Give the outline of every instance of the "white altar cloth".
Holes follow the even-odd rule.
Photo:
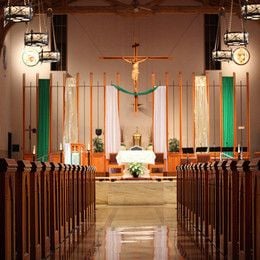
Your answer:
[[[155,160],[155,156],[156,157],[154,152],[149,150],[142,150],[138,151],[129,150],[125,151],[119,151],[117,157],[116,155],[117,163],[120,164],[126,164],[134,162],[137,162],[147,164],[154,164]]]

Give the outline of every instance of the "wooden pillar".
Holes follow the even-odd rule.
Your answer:
[[[22,125],[23,129],[23,136],[22,145],[23,157],[24,159],[24,155],[26,151],[25,148],[25,127],[26,129],[25,122],[26,113],[25,108],[25,95],[26,81],[26,77],[24,72],[23,74],[23,121],[22,123],[23,127]]]
[[[78,72],[76,75],[76,89],[77,105],[77,127],[78,131],[77,136],[77,143],[79,139],[79,117],[80,119],[79,114],[80,114],[79,105],[79,89],[80,75]]]
[[[193,146],[195,152],[195,134],[196,136],[195,127],[195,101],[196,103],[195,96],[195,73],[192,73],[192,108],[193,114],[192,112],[193,126],[192,124],[193,132]],[[187,107],[188,109],[188,106]]]
[[[180,111],[180,153],[182,150],[182,106],[183,90],[182,74],[183,73],[179,72],[179,81],[180,95],[179,99],[180,105],[179,103],[180,109],[179,107]]]
[[[234,130],[233,128],[234,134],[234,145],[233,143],[234,148],[233,152],[237,151],[236,150],[237,144],[237,128],[238,130],[237,125],[237,112],[236,108],[237,110],[236,94],[236,75],[237,74],[233,73],[233,84],[234,100]]]
[[[153,146],[154,148],[154,91],[152,94],[152,138],[153,140],[152,139]],[[155,75],[156,74],[152,73],[151,78],[151,83],[153,87],[154,87],[156,83],[155,80]]]
[[[105,143],[106,137],[106,130],[105,132],[106,126],[106,87],[107,83],[106,78],[106,73],[104,73],[103,76],[103,81],[104,97],[104,101],[103,105],[104,109],[104,132],[103,130],[104,136],[104,152],[106,149],[106,141]],[[106,160],[106,155],[105,158]]]
[[[92,152],[93,145],[93,141],[92,143],[93,137],[93,73],[90,73],[90,105],[89,103],[90,107],[90,149]]]
[[[222,74],[220,71],[219,76],[219,89],[220,87],[219,95],[220,97],[219,102],[220,114],[219,112],[220,124],[220,135],[219,133],[220,141],[220,148],[222,148],[223,144],[223,116],[222,112],[223,114],[222,107]]]
[[[209,81],[209,74],[210,73],[206,72],[206,91],[207,99],[208,107],[207,105],[208,113],[208,146],[210,146],[210,89],[209,84],[210,86]]]
[[[17,169],[17,164],[15,160],[11,159],[0,159],[0,213],[1,211],[0,218],[0,259],[16,259],[16,237],[17,235],[15,226],[16,226],[15,219],[16,215],[15,212],[16,204],[15,206],[16,201],[15,190],[16,192],[15,183],[15,177]]]
[[[51,72],[50,77],[50,87],[49,85],[50,91],[50,113],[49,117],[50,115],[49,122],[50,122],[49,129],[49,134],[50,132],[49,139],[49,153],[48,158],[50,158],[50,153],[52,153],[52,127],[53,129],[52,124],[52,96],[53,80],[53,76]]]
[[[246,99],[247,97],[246,104],[246,110],[247,118],[246,122],[247,132],[247,145],[249,159],[251,156],[251,142],[250,133],[251,129],[250,122],[250,87],[249,78],[249,74],[247,71],[246,76]]]
[[[165,73],[165,77],[166,93],[166,144],[167,154],[168,154],[168,142],[169,138],[168,134],[169,136],[168,125],[169,125],[168,121],[169,105],[169,98],[168,100],[169,92],[169,76],[168,72]],[[168,172],[168,165],[166,162],[165,167],[166,165],[166,169]],[[166,158],[168,158],[168,155],[167,156],[166,154]]]

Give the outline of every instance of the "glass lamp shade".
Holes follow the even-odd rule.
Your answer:
[[[248,43],[248,36],[249,36],[248,32],[226,32],[224,35],[224,43],[228,46],[246,46]]]
[[[59,62],[60,60],[60,52],[58,51],[46,51],[42,50],[39,54],[39,58],[40,62],[46,63],[48,62],[50,63],[55,62]]]
[[[248,4],[248,3],[243,6],[242,5],[241,11],[243,18],[249,20],[259,20],[260,18],[260,4]]]
[[[31,5],[8,5],[4,7],[4,20],[7,22],[28,22],[32,20],[33,14],[33,9]]]
[[[48,44],[49,37],[47,32],[33,32],[33,30],[30,31],[32,32],[25,33],[24,38],[24,42],[25,46],[34,46],[38,47],[47,46]]]
[[[232,61],[232,51],[231,49],[229,50],[213,50],[212,53],[212,58],[216,61],[227,62]]]

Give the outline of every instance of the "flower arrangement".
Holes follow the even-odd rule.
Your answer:
[[[103,152],[104,150],[104,146],[103,141],[101,137],[98,136],[94,138],[93,141],[94,152]]]
[[[144,174],[144,167],[142,163],[136,162],[132,162],[134,163],[130,163],[129,166],[128,171],[129,169],[130,174],[134,177],[138,177],[140,175]]]
[[[176,138],[172,138],[170,139],[169,140],[169,151],[172,152],[179,152],[179,142]]]

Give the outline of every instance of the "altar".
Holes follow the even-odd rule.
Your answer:
[[[153,151],[147,150],[127,150],[125,151],[119,151],[117,157],[116,155],[117,163],[120,164],[129,164],[127,163],[137,162],[145,164],[154,164],[155,160],[155,154]]]
[[[154,152],[150,150],[127,150],[125,151],[119,151],[117,156],[116,157],[117,163],[120,165],[126,165],[130,163],[135,163],[133,162],[141,163],[144,165],[144,169],[145,169],[143,174],[138,177],[141,178],[150,178],[150,172],[148,169],[148,164],[154,164],[155,162],[155,157],[156,157]],[[132,176],[129,172],[127,166],[124,171],[124,173],[122,177],[126,179],[128,178],[132,178]]]

